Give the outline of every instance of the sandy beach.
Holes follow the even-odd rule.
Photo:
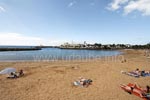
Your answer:
[[[149,59],[144,55],[144,51],[140,50],[123,50],[124,53],[121,55],[116,57],[112,57],[95,60],[85,61],[68,61],[40,62],[0,62],[0,70],[1,70],[8,67],[12,67],[17,69],[18,70],[23,69],[25,73],[25,76],[15,79],[6,79],[6,75],[0,75],[0,99],[3,100],[142,100],[138,97],[133,95],[131,95],[123,91],[119,86],[120,84],[137,83],[144,88],[146,85],[150,85],[149,81],[150,77],[146,77],[136,78],[132,77],[122,74],[121,73],[122,70],[126,71],[130,71],[135,70],[137,67],[141,70],[150,70],[149,66],[150,64],[150,59]],[[93,80],[93,84],[86,88],[72,86],[72,82],[79,78],[77,77],[82,77],[89,78]],[[126,58],[126,62],[122,62],[124,58],[125,60]]]

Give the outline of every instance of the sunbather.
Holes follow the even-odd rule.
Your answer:
[[[139,75],[141,74],[141,72],[138,68],[134,71],[133,72]]]
[[[11,79],[17,78],[18,78],[18,77],[15,72],[11,72],[9,76],[6,78],[13,78]]]
[[[11,72],[9,76],[6,78],[18,78],[24,75],[24,73],[22,69],[18,72]]]
[[[150,70],[145,70],[145,73],[150,74]]]
[[[129,83],[128,85],[121,85],[121,88],[125,90],[127,92],[131,94],[134,94],[142,98],[146,98],[146,100],[147,100],[148,97],[148,100],[150,99],[150,95],[147,93],[150,91],[150,87],[148,86],[147,85],[146,90],[142,88],[136,84]]]
[[[139,85],[135,84],[134,84],[133,88],[139,88],[143,91],[147,93],[150,93],[150,86],[147,85],[145,89],[141,88]]]
[[[19,77],[24,75],[24,73],[22,69],[19,71]]]
[[[83,84],[86,79],[82,77],[78,77],[80,78],[74,82],[75,87],[76,86],[80,86],[78,85],[83,86]]]
[[[86,87],[87,87],[92,84],[93,81],[91,79],[87,79],[89,80],[85,80],[83,83],[83,86]]]
[[[92,80],[91,79],[87,79],[80,77],[79,80],[76,81],[75,80],[74,85],[77,86],[87,87],[92,84]]]
[[[83,85],[85,80],[87,79],[81,77],[79,80],[80,84]]]
[[[149,93],[150,93],[150,86],[147,85],[146,88],[146,92]]]
[[[136,70],[128,72],[122,71],[120,72],[123,74],[124,74],[135,77],[145,76],[145,74],[146,76],[145,71],[141,71],[137,68]]]
[[[138,74],[132,71],[132,72],[121,71],[122,74],[124,74],[135,77],[140,77],[140,74]]]

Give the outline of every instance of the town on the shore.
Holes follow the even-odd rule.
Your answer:
[[[65,49],[88,49],[93,50],[91,49],[98,50],[108,50],[123,49],[150,49],[150,43],[148,43],[144,45],[138,45],[124,44],[102,44],[100,43],[88,44],[85,40],[84,43],[80,44],[82,43],[72,43],[74,42],[70,43],[67,42],[59,46],[58,47],[58,48]]]

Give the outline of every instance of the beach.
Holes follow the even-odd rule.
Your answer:
[[[145,56],[144,51],[145,50],[122,50],[123,54],[119,55],[115,58],[114,56],[100,59],[96,59],[85,61],[84,60],[80,61],[75,60],[73,61],[54,61],[32,62],[0,62],[0,70],[1,70],[8,67],[12,67],[17,69],[18,70],[23,69],[25,74],[24,76],[16,79],[6,79],[6,75],[0,75],[0,99],[3,100],[140,100],[142,99],[134,95],[131,95],[125,92],[119,87],[120,85],[121,84],[136,83],[140,85],[141,87],[145,87],[146,85],[150,85],[149,83],[150,77],[143,77],[137,78],[121,74],[121,71],[129,71],[136,70],[134,69],[138,68],[141,70],[150,70],[149,66],[150,64],[150,59]],[[92,79],[93,81],[92,85],[86,88],[79,87],[75,87],[71,84],[79,77],[83,77]]]

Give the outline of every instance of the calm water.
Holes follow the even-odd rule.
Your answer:
[[[109,56],[116,55],[120,54],[122,52],[116,51],[110,51],[106,50],[108,51],[102,50],[70,50],[66,49],[52,48],[43,48],[42,50],[32,51],[14,51],[0,52],[0,61],[41,61],[41,60],[45,61],[62,60],[84,59],[89,59],[99,57]]]

